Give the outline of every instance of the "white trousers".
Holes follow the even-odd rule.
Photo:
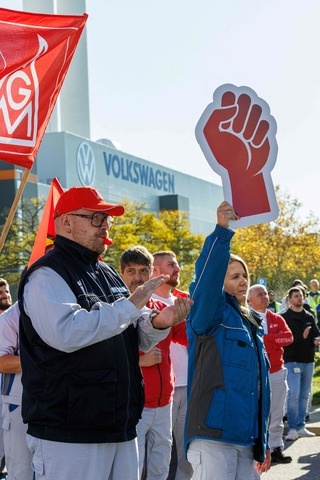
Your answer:
[[[253,450],[252,446],[244,446],[212,440],[196,439],[190,442],[187,453],[188,460],[192,464],[194,472],[192,480],[254,480],[254,469]]]
[[[35,474],[35,480],[79,480],[77,479],[118,480],[122,479],[131,480],[138,480],[138,452],[136,439],[130,441],[118,443],[84,444],[67,443],[50,441],[37,438],[27,435],[27,443],[33,455],[32,463]]]
[[[192,466],[188,461],[185,454],[184,439],[184,434],[185,420],[187,408],[187,386],[182,386],[180,387],[175,387],[174,391],[172,411],[172,425],[174,440],[174,446],[176,450],[177,459],[177,469],[175,475],[175,480],[191,480],[193,473]]]
[[[171,421],[172,402],[167,405],[162,407],[152,408],[143,408],[142,417],[137,426],[137,432],[139,456],[139,474],[141,479],[143,467],[145,467],[144,478],[148,480],[153,479],[162,480],[166,480],[168,475],[171,455],[172,438]]]
[[[8,480],[33,480],[33,471],[31,466],[32,460],[32,456],[27,444],[26,437],[27,425],[23,423],[21,413],[21,406],[19,406],[10,412],[9,404],[5,403],[3,405],[3,423],[5,455],[6,461],[6,466],[8,473]]]
[[[285,368],[270,374],[271,398],[270,418],[269,429],[269,444],[271,452],[276,447],[284,448],[283,435],[284,426],[283,421],[284,411],[288,388],[287,381],[287,369]]]

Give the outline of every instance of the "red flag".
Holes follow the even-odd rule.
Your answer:
[[[57,178],[54,178],[51,183],[51,185],[38,230],[30,257],[28,267],[32,264],[39,258],[45,254],[46,249],[49,245],[48,242],[52,243],[55,236],[55,231],[53,215],[56,205],[61,195],[64,191],[62,187]]]
[[[72,16],[22,12],[0,8],[0,158],[4,161],[31,169],[57,98],[87,19],[87,14]]]

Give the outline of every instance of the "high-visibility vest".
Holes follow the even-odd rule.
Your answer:
[[[270,304],[269,304],[268,308],[269,310],[274,312],[277,313],[281,308],[281,303],[277,302],[278,301],[274,301]]]
[[[309,301],[310,305],[313,310],[316,310],[317,305],[320,304],[320,292],[317,292],[317,295],[310,295],[310,291],[307,297]]]

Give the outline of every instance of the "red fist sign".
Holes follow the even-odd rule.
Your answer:
[[[213,101],[206,109],[202,115],[196,127],[196,138],[206,158],[213,170],[221,176],[222,180],[225,199],[231,204],[239,215],[240,219],[234,222],[232,226],[241,227],[271,221],[278,217],[278,209],[271,177],[271,171],[275,164],[277,154],[276,131],[276,121],[270,114],[270,110],[266,102],[257,96],[253,90],[247,87],[238,87],[226,84],[221,86],[214,92]]]

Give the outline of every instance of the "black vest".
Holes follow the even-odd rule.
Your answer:
[[[23,310],[22,302],[24,285],[31,272],[40,267],[47,266],[57,272],[66,282],[76,297],[78,305],[89,311],[97,301],[111,303],[129,293],[121,278],[113,268],[97,259],[97,254],[70,240],[57,236],[54,249],[35,263],[22,277],[19,290],[19,304],[21,312],[20,325],[20,352],[22,367],[22,381],[23,387],[22,414],[24,422],[28,424],[28,433],[36,437],[57,441],[77,443],[90,443],[119,442],[133,439],[136,435],[136,426],[141,415],[144,400],[142,378],[138,362],[138,338],[136,329],[132,324],[120,334],[69,354],[52,348],[41,339],[33,327],[30,319]],[[43,322],[50,322],[50,318],[43,318]]]

